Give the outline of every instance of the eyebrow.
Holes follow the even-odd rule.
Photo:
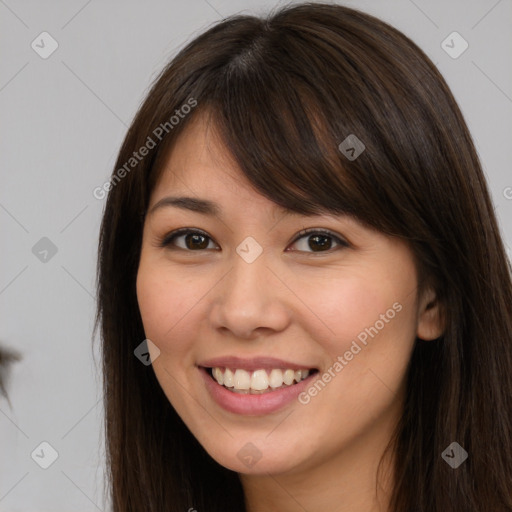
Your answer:
[[[157,210],[166,207],[174,207],[199,213],[212,216],[220,217],[220,207],[215,203],[209,200],[190,197],[175,197],[167,196],[158,201],[150,210],[149,214],[153,213]]]
[[[192,197],[188,197],[182,196],[178,197],[170,196],[166,196],[158,201],[148,212],[150,215],[161,208],[168,207],[175,207],[211,216],[221,217],[221,209],[218,204],[210,200]],[[301,214],[292,210],[277,205],[278,209],[282,211],[287,216],[302,216],[311,217],[318,216],[318,214]]]

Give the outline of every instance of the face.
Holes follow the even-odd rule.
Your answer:
[[[152,193],[145,223],[136,290],[146,336],[150,341],[153,369],[165,394],[188,428],[213,458],[226,467],[244,474],[291,473],[325,464],[358,447],[383,447],[395,421],[400,417],[406,369],[416,336],[428,339],[439,335],[429,297],[417,297],[417,274],[411,251],[403,242],[369,229],[351,217],[326,215],[306,216],[287,212],[254,190],[202,117],[196,117],[183,131],[166,161],[163,173]],[[201,201],[210,201],[214,207],[208,209]],[[171,200],[183,196],[193,200]]]

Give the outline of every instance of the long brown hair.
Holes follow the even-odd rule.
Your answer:
[[[311,3],[286,7],[266,17],[236,16],[223,20],[189,43],[160,74],[135,117],[117,158],[101,227],[98,266],[98,308],[95,328],[101,325],[103,360],[107,466],[114,511],[244,511],[244,496],[238,475],[215,462],[192,436],[163,393],[152,370],[134,357],[134,350],[145,338],[138,307],[135,286],[145,214],[151,192],[162,170],[161,160],[194,115],[207,112],[245,176],[263,196],[286,208],[301,213],[349,213],[365,224],[409,242],[420,272],[420,291],[432,286],[442,306],[445,329],[441,338],[428,342],[417,339],[409,367],[404,413],[390,447],[396,452],[395,483],[391,506],[392,512],[512,511],[512,295],[511,272],[484,177],[468,128],[445,81],[427,56],[402,33],[370,15],[343,6]],[[455,440],[470,456],[455,470],[442,459],[441,453]],[[357,159],[350,159],[337,147],[352,133],[366,146]],[[142,146],[149,148],[146,157],[130,160]]]

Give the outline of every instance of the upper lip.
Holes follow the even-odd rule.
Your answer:
[[[260,369],[276,369],[280,368],[297,370],[302,369],[317,369],[308,364],[301,364],[265,356],[261,356],[248,359],[232,356],[225,356],[202,361],[197,365],[207,368],[221,367],[233,369],[243,369],[249,371],[254,371]]]

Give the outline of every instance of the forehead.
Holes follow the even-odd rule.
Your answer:
[[[299,212],[291,207],[285,207],[264,196],[245,175],[225,144],[217,128],[211,111],[206,110],[196,112],[173,142],[162,159],[160,173],[151,194],[147,210],[151,212],[160,211],[171,211],[166,207],[178,207],[173,211],[189,211],[196,212],[223,220],[237,218],[241,211],[246,217],[258,218],[263,214],[273,219],[310,219],[343,221],[344,225],[377,233],[375,229],[355,216],[346,213],[336,212],[317,204],[312,212]]]
[[[250,197],[252,201],[261,201],[264,205],[269,206],[271,202],[259,193],[245,176],[225,145],[217,131],[214,124],[206,114],[202,113],[192,118],[176,139],[162,162],[162,170],[152,194],[151,205],[158,201],[160,197],[171,192],[180,191],[180,195],[195,196],[208,193],[217,197],[223,197],[234,194],[240,197]]]
[[[158,211],[157,217],[164,219],[179,212],[195,212],[204,216],[217,219],[232,230],[263,222],[271,228],[284,221],[284,226],[288,222],[326,222],[328,227],[343,229],[355,245],[371,247],[375,248],[379,241],[387,245],[399,245],[403,251],[407,245],[393,237],[389,237],[352,215],[343,213],[335,213],[319,206],[314,213],[301,213],[282,206],[264,196],[247,178],[229,151],[209,117],[198,113],[183,129],[162,161],[162,171],[152,192],[148,209],[151,215]]]
[[[276,203],[263,195],[247,178],[224,143],[209,112],[198,111],[190,120],[173,142],[163,159],[161,165],[161,172],[151,194],[148,208],[148,212],[165,211],[169,205],[183,211],[193,211],[224,220],[239,211],[244,211],[250,215],[271,214],[272,219],[297,218],[310,218],[342,220],[347,224],[360,227],[361,221],[348,214],[335,213],[318,205],[313,213],[301,213]]]

